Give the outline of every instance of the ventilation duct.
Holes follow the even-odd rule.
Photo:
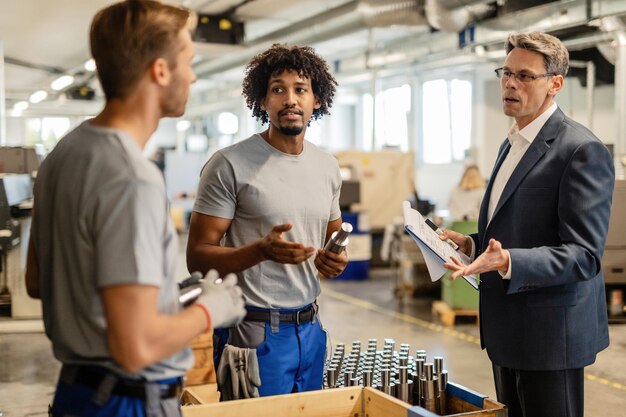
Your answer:
[[[273,32],[254,39],[246,40],[243,45],[247,49],[222,58],[201,63],[195,66],[194,70],[199,77],[204,77],[232,69],[246,64],[250,58],[266,49],[271,43],[312,44],[322,42],[353,33],[368,27],[378,27],[396,25],[428,25],[422,11],[423,0],[406,0],[402,1],[378,0],[355,0]]]
[[[598,24],[599,29],[604,32],[609,33],[617,34],[626,32],[626,23],[623,17],[614,16],[610,16],[599,19]],[[608,42],[600,43],[596,46],[605,59],[613,65],[615,65],[617,58],[616,48]]]
[[[439,30],[456,33],[466,28],[469,24],[480,20],[494,11],[493,5],[485,4],[489,1],[448,1],[426,0],[425,5],[425,16],[430,26]]]
[[[416,26],[427,24],[424,13],[424,7],[423,0],[392,1],[384,0],[361,0],[358,5],[357,10],[359,16],[365,25],[369,27],[386,27],[394,25]]]
[[[595,85],[614,84],[615,70],[614,64],[611,64],[596,47],[595,47],[578,50],[570,51],[569,56],[571,61],[593,62],[595,67]],[[568,75],[578,78],[583,87],[587,87],[588,80],[587,73],[587,68],[580,68],[571,66]]]
[[[559,0],[505,0],[503,5],[498,8],[498,15],[502,15],[519,11],[525,9],[531,8],[537,6],[544,5],[544,4],[557,2]]]

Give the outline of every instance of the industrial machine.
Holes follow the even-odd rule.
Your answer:
[[[24,276],[28,239],[30,232],[32,205],[32,179],[30,174],[0,174],[0,255],[1,260],[0,285],[0,312],[4,315],[10,315],[14,318],[30,318],[41,317],[41,305],[39,301],[31,299],[27,294],[24,280]]]
[[[623,298],[626,291],[626,180],[616,180],[614,192],[608,233],[602,265],[608,297],[609,297],[608,303],[610,316],[614,319],[625,319]]]
[[[44,151],[42,147],[32,148],[34,147],[0,147],[0,173],[32,174],[33,172],[37,171],[44,156]]]
[[[387,224],[393,223],[394,218],[402,215],[402,202],[415,194],[414,179],[414,154],[390,150],[374,152],[366,152],[349,150],[336,153],[340,167],[350,167],[354,173],[350,178],[359,182],[359,201],[352,210],[369,212],[370,228],[383,230]],[[347,191],[350,184],[344,181],[342,188],[342,194],[344,194],[344,186]]]

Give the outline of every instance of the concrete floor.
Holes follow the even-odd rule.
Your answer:
[[[490,362],[479,346],[477,325],[465,324],[449,328],[439,325],[431,313],[431,302],[437,298],[406,296],[401,304],[394,296],[394,272],[388,269],[372,269],[368,281],[324,281],[322,294],[319,299],[321,318],[330,335],[333,348],[339,341],[349,344],[354,340],[365,342],[370,338],[377,338],[381,349],[383,338],[393,338],[397,343],[410,343],[412,352],[419,348],[426,349],[429,359],[436,355],[444,356],[444,368],[448,370],[451,380],[495,399]],[[40,321],[20,321],[0,318],[0,417],[35,416],[46,416],[47,407],[52,397],[59,367],[51,352],[50,345],[42,331]],[[626,376],[624,372],[626,352],[626,325],[610,325],[611,346],[599,355],[596,363],[586,369],[585,406],[587,417],[625,417],[626,410]]]

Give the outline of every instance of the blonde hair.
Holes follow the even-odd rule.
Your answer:
[[[466,167],[458,187],[464,190],[469,190],[485,188],[485,181],[481,176],[477,165],[470,165]]]
[[[505,43],[505,49],[507,54],[511,52],[514,48],[524,49],[540,53],[544,58],[544,63],[547,73],[565,76],[567,73],[569,65],[569,54],[567,49],[563,43],[557,38],[551,35],[539,32],[529,32],[529,33],[510,34]]]

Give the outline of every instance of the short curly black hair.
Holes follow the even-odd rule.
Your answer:
[[[266,97],[269,79],[273,75],[280,74],[285,71],[293,71],[311,80],[313,93],[320,105],[320,109],[314,109],[311,120],[316,120],[326,114],[330,114],[329,110],[332,105],[337,83],[335,79],[330,72],[327,62],[318,55],[312,47],[295,45],[290,47],[286,45],[274,44],[271,48],[255,56],[247,65],[245,69],[245,77],[243,81],[243,93],[248,107],[252,110],[253,116],[260,120],[263,124],[268,123],[269,119],[267,112],[261,109],[260,101]]]

